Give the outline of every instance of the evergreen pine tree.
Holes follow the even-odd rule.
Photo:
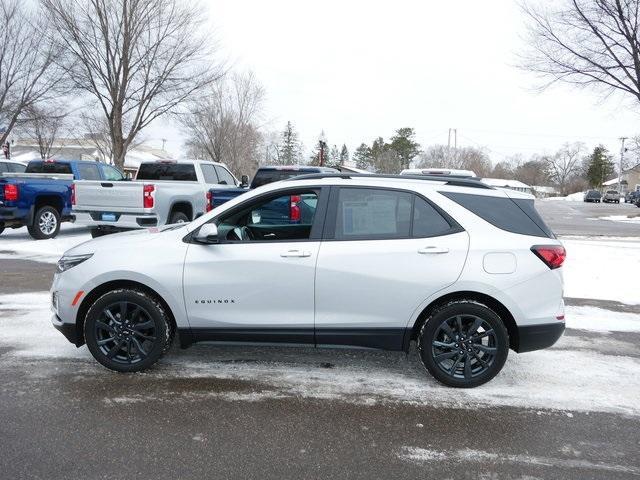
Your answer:
[[[366,170],[371,169],[373,165],[372,162],[372,156],[371,149],[363,142],[354,152],[353,158],[356,164],[356,168]]]
[[[614,165],[610,155],[605,147],[600,145],[595,147],[593,153],[588,157],[587,164],[586,174],[589,184],[591,187],[600,189],[604,181],[614,173]]]
[[[282,165],[291,165],[299,163],[301,158],[302,148],[298,139],[298,135],[290,121],[288,121],[284,131],[282,132],[281,139],[278,149],[278,163]]]
[[[349,152],[346,146],[346,144],[343,144],[343,145],[340,152],[339,159],[341,165],[342,165],[349,161]]]

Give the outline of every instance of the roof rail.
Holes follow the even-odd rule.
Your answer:
[[[405,175],[383,174],[336,173],[313,173],[300,175],[286,179],[285,181],[314,179],[331,178],[340,178],[344,179],[361,178],[371,179],[380,178],[399,179],[420,180],[442,182],[448,185],[487,189],[494,189],[494,188],[482,182],[480,178],[476,177],[464,177],[440,175]]]

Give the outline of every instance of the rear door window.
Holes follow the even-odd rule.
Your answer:
[[[155,163],[145,163],[141,164],[136,177],[139,180],[161,180],[184,181],[197,181],[197,179],[194,165],[186,163],[170,163],[159,162]]]
[[[410,237],[412,202],[412,194],[398,191],[366,188],[341,188],[338,193],[335,229],[335,236],[336,240],[361,239],[382,239],[405,238]]]
[[[452,226],[434,207],[423,198],[416,196],[415,199],[413,217],[413,227],[412,236],[420,238],[431,237],[443,235],[451,232]]]

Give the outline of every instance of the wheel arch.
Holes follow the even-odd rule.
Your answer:
[[[111,290],[126,288],[142,291],[153,297],[159,301],[167,313],[173,329],[176,334],[178,334],[177,324],[175,316],[170,306],[160,294],[150,287],[139,282],[131,280],[113,280],[98,285],[85,295],[77,311],[75,324],[76,328],[76,346],[81,346],[85,343],[83,331],[86,315],[92,304],[100,297]]]
[[[194,218],[194,208],[190,201],[184,200],[177,200],[172,203],[169,210],[169,214],[167,218],[167,222],[169,222],[172,216],[176,212],[181,212],[185,214],[191,222]]]
[[[509,336],[509,347],[518,352],[519,346],[518,327],[512,314],[509,310],[502,302],[487,294],[469,290],[451,292],[439,297],[431,302],[421,311],[412,328],[406,331],[402,349],[408,352],[411,340],[416,340],[423,324],[427,321],[432,312],[441,306],[452,301],[461,300],[469,300],[478,302],[486,306],[495,312],[501,319],[505,325]]]

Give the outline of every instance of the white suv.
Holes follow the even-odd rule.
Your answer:
[[[530,195],[494,189],[476,180],[447,177],[316,174],[270,184],[237,197],[188,224],[120,234],[93,240],[67,251],[59,263],[52,287],[53,324],[77,347],[85,343],[98,362],[113,370],[128,372],[143,370],[156,362],[169,348],[176,333],[183,348],[195,342],[288,343],[315,346],[347,346],[406,351],[415,339],[424,366],[437,380],[454,387],[473,387],[488,381],[501,370],[510,348],[521,353],[552,346],[565,330],[561,267],[566,251],[537,214]]]

